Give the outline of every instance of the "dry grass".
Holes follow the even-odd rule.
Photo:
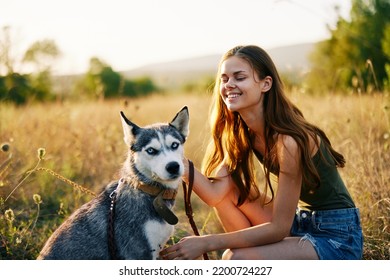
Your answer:
[[[117,178],[117,172],[125,158],[125,149],[119,115],[119,111],[123,110],[133,121],[140,125],[163,121],[170,121],[182,106],[188,105],[190,113],[190,136],[186,145],[186,154],[199,168],[208,138],[207,118],[210,100],[207,96],[183,95],[158,95],[140,99],[130,100],[126,103],[122,101],[91,102],[85,103],[39,104],[18,108],[0,103],[0,143],[10,143],[10,151],[0,153],[0,223],[3,227],[0,231],[0,257],[9,259],[34,258],[48,235],[77,207],[91,198],[88,194],[84,194],[45,172],[35,172],[24,181],[7,201],[3,201],[32,167],[38,162],[36,154],[40,146],[46,149],[46,155],[40,166],[52,169],[69,179],[96,192],[106,183]],[[347,166],[341,172],[357,205],[361,210],[365,239],[364,259],[390,259],[389,247],[390,243],[390,191],[388,186],[390,182],[390,105],[389,98],[384,95],[309,97],[295,92],[291,97],[302,110],[306,117],[326,131],[334,146],[347,157]],[[195,221],[203,234],[221,231],[220,226],[212,210],[194,196]],[[182,200],[178,200],[176,208],[180,221],[173,242],[184,236],[193,233],[184,214]],[[33,199],[33,194],[39,194],[43,202],[38,204]],[[211,258],[219,258],[220,252],[212,253]],[[12,157],[10,161],[3,165],[11,153]],[[9,208],[15,216],[11,218]]]

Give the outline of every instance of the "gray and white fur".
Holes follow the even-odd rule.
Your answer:
[[[98,196],[74,212],[50,237],[39,254],[38,259],[63,259],[68,260],[85,259],[110,259],[108,244],[108,220],[110,204],[110,194],[116,191],[115,215],[114,225],[115,231],[115,240],[118,258],[138,260],[151,259],[157,259],[160,251],[173,233],[174,226],[169,224],[158,214],[153,206],[153,201],[155,197],[136,188],[141,184],[145,184],[163,189],[177,189],[184,171],[183,158],[183,145],[189,133],[189,116],[187,107],[183,107],[169,124],[156,124],[144,127],[140,127],[128,120],[121,111],[125,142],[129,148],[128,155],[121,172],[122,179],[108,184]],[[168,208],[173,208],[174,200],[164,200]]]

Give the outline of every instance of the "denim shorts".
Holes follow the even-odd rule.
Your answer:
[[[316,211],[297,210],[291,230],[291,236],[301,236],[301,243],[307,240],[311,242],[318,255],[319,259],[324,260],[354,260],[362,258],[363,250],[363,238],[362,229],[360,223],[360,216],[358,208],[341,209]]]

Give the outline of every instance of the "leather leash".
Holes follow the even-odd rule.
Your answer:
[[[193,187],[194,177],[194,166],[192,161],[188,159],[189,169],[189,179],[188,188],[187,190],[187,185],[183,180],[182,185],[183,185],[184,201],[186,214],[189,220],[191,227],[193,231],[196,236],[200,236],[199,232],[196,226],[195,222],[193,218],[193,212],[191,202],[191,196]],[[207,253],[203,253],[203,259],[205,260],[209,260]]]
[[[108,247],[110,256],[112,260],[118,260],[116,243],[115,238],[115,228],[114,226],[115,212],[116,192],[116,188],[109,196],[111,200],[110,207],[108,225]]]

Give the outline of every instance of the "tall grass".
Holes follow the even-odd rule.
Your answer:
[[[205,96],[183,94],[174,96],[166,95],[158,95],[126,101],[117,100],[101,102],[40,104],[17,108],[10,105],[0,104],[0,143],[6,144],[0,154],[0,259],[34,259],[48,237],[71,212],[90,199],[91,195],[73,187],[44,170],[49,169],[80,185],[96,193],[109,181],[118,179],[118,172],[125,158],[126,152],[119,115],[119,111],[124,111],[129,118],[141,126],[155,122],[170,121],[182,106],[188,105],[190,113],[190,135],[185,147],[186,155],[199,167],[207,143],[209,130],[207,120],[210,98]],[[364,259],[390,259],[390,191],[389,187],[390,179],[390,106],[389,97],[384,95],[311,97],[297,92],[291,94],[291,98],[301,108],[307,119],[324,129],[328,134],[334,147],[345,155],[348,164],[341,172],[357,205],[361,211],[365,240]],[[199,200],[194,194],[193,201],[196,222],[202,234],[217,232],[222,230],[212,209]],[[175,210],[180,220],[171,243],[192,232],[185,215],[183,202],[180,194]],[[36,151],[43,147],[47,153],[40,159]],[[209,256],[215,259],[220,257],[220,252],[214,252]]]

